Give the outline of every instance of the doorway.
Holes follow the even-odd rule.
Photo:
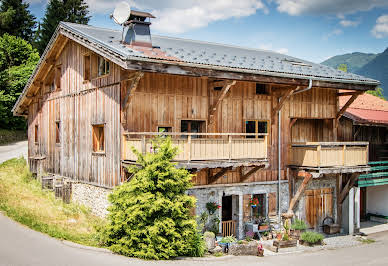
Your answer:
[[[233,219],[233,216],[236,215],[235,211],[238,211],[238,196],[234,196],[230,195],[232,196],[223,196],[222,199],[222,211],[221,215],[222,233],[223,236],[236,236],[236,220]]]

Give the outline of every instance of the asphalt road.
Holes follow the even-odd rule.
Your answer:
[[[19,224],[0,214],[0,265],[37,265],[41,266],[50,265],[136,265],[193,265],[197,266],[204,265],[221,265],[225,266],[248,265],[292,265],[304,266],[317,265],[388,265],[388,232],[379,233],[378,235],[371,235],[377,242],[370,244],[366,244],[354,247],[331,250],[325,250],[310,252],[272,256],[262,258],[254,257],[238,257],[228,256],[217,258],[205,259],[201,258],[197,259],[162,261],[145,261],[128,258],[103,251],[90,249],[80,246],[68,244],[35,231],[29,229]]]
[[[18,158],[22,156],[25,158],[27,158],[28,149],[27,148],[28,142],[26,141],[20,141],[22,142],[18,142],[7,145],[0,145],[0,164],[5,161],[15,157]]]

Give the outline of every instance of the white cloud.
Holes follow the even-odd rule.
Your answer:
[[[341,35],[343,32],[343,30],[339,29],[334,29],[334,30],[330,32],[324,36],[323,37],[324,40],[328,40],[331,37]]]
[[[272,43],[267,43],[259,45],[259,48],[265,50],[272,50],[282,54],[286,54],[290,51],[286,48],[284,48],[274,49]]]
[[[265,13],[268,13],[268,10],[261,0],[241,0],[237,1],[233,0],[162,0],[157,1],[147,0],[133,0],[129,2],[131,6],[137,9],[150,11],[157,18],[152,21],[154,29],[161,32],[180,33],[190,30],[207,26],[210,22],[220,21],[232,18],[236,18],[248,16],[255,14],[257,10],[261,10]],[[111,13],[116,3],[123,0],[87,0],[90,9],[92,13],[106,14]]]
[[[379,19],[376,20],[376,24],[371,31],[373,35],[377,38],[381,38],[388,37],[388,13],[387,15],[383,15],[377,18]]]
[[[342,16],[345,14],[354,13],[358,11],[366,11],[376,7],[388,6],[388,0],[271,0],[276,2],[278,6],[277,9],[281,12],[287,13],[295,16],[305,14],[315,14],[319,15],[324,14],[334,14]]]
[[[340,24],[344,27],[355,27],[359,25],[360,23],[360,21],[355,20],[351,20],[343,19],[340,22]]]

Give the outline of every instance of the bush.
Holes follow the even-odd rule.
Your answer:
[[[296,230],[303,230],[307,229],[307,225],[306,224],[303,220],[295,219],[294,223],[291,225],[291,229]]]
[[[231,236],[226,236],[228,237],[223,237],[220,242],[221,243],[225,244],[228,243],[232,243],[237,242],[237,239],[235,237]]]
[[[300,239],[306,242],[311,244],[315,244],[321,242],[323,239],[324,238],[323,235],[315,232],[307,231],[309,232],[306,232],[302,233]]]
[[[215,234],[212,232],[206,231],[204,234],[204,238],[215,238]]]
[[[129,169],[135,175],[130,181],[116,188],[109,196],[110,205],[108,218],[109,222],[105,232],[105,240],[107,245],[112,251],[123,255],[147,259],[167,259],[179,256],[202,256],[205,249],[202,237],[197,231],[197,224],[190,212],[195,203],[195,199],[185,193],[192,186],[190,173],[185,169],[179,169],[171,162],[177,153],[177,148],[172,146],[170,137],[163,139],[159,138],[152,143],[156,152],[143,155],[133,148],[133,152],[137,154],[139,167],[133,167]]]

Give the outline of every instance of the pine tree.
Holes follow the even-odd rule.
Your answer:
[[[204,251],[203,241],[197,230],[197,225],[194,217],[190,215],[189,209],[194,206],[195,200],[191,197],[185,194],[186,190],[191,187],[191,174],[185,169],[177,169],[171,161],[177,155],[177,148],[172,146],[171,141],[168,137],[165,141],[160,139],[153,143],[156,152],[144,155],[134,150],[138,157],[139,168],[131,168],[130,171],[135,174],[130,181],[116,188],[109,197],[111,204],[109,208],[109,223],[105,232],[105,241],[112,251],[123,255],[147,259],[167,259],[178,256],[202,256]]]
[[[37,47],[40,54],[42,54],[50,40],[56,29],[60,21],[70,22],[82,24],[88,24],[90,19],[88,8],[88,6],[85,2],[85,0],[50,0],[47,6],[45,14],[43,21],[40,26],[40,33],[38,42]]]
[[[0,36],[6,33],[22,38],[32,43],[35,28],[36,24],[36,18],[32,15],[28,9],[30,4],[26,3],[23,3],[23,0],[1,0],[0,5]]]

